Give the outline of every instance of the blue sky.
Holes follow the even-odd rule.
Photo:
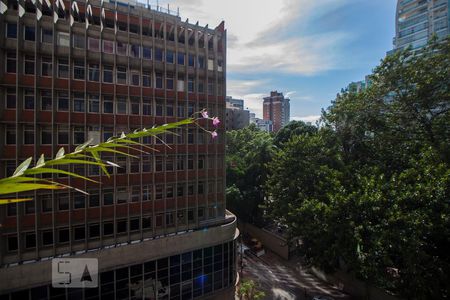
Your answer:
[[[321,109],[329,106],[331,101],[340,90],[351,82],[361,80],[372,70],[392,47],[392,41],[395,31],[395,0],[212,0],[160,0],[161,6],[170,3],[171,8],[179,7],[182,20],[188,19],[194,23],[198,20],[202,26],[215,27],[224,19],[228,34],[227,71],[227,95],[245,99],[245,105],[260,117],[262,113],[262,98],[272,90],[278,90],[291,98],[291,118],[313,121],[320,115]]]

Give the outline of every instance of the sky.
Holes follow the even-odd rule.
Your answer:
[[[189,18],[190,23],[198,22],[202,26],[208,24],[209,28],[215,28],[224,19],[227,32],[227,95],[245,100],[245,106],[262,118],[262,99],[273,90],[283,93],[291,99],[291,119],[313,122],[319,118],[323,108],[327,108],[340,90],[351,82],[362,80],[377,66],[388,50],[392,49],[392,42],[395,32],[395,16],[396,0],[200,0],[160,0],[159,5],[166,7],[168,3],[171,9],[179,8],[182,20]]]

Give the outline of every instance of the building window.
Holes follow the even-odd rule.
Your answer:
[[[141,187],[139,186],[132,186],[131,191],[131,202],[139,202],[140,200],[140,191]]]
[[[68,93],[63,92],[59,92],[58,95],[58,111],[68,111],[69,109],[69,100]]]
[[[103,235],[105,236],[109,236],[114,234],[114,224],[111,222],[107,222],[103,223]]]
[[[76,112],[85,112],[85,101],[84,94],[82,93],[74,93],[73,100],[73,111]]]
[[[117,66],[117,81],[115,81],[119,84],[126,84],[127,82],[127,68],[123,66]]]
[[[151,71],[149,70],[143,70],[143,74],[142,78],[143,82],[142,85],[145,87],[151,87]]]
[[[67,194],[60,194],[57,196],[58,202],[58,210],[60,211],[64,211],[69,210],[69,199]]]
[[[30,126],[26,126],[24,129],[24,134],[23,138],[24,140],[24,144],[29,145],[35,144],[34,137],[34,131],[35,133],[34,127]]]
[[[146,59],[150,60],[152,58],[151,53],[152,53],[151,48],[147,47],[143,47],[143,58]]]
[[[63,32],[58,32],[57,38],[57,42],[58,46],[61,46],[70,47],[70,37],[69,33]]]
[[[99,95],[94,95],[90,94],[88,95],[89,99],[89,113],[99,113],[100,106],[100,102]]]
[[[17,37],[17,23],[7,23],[6,37],[8,38],[12,38],[16,39]]]
[[[113,66],[105,65],[103,67],[103,82],[108,83],[113,83]]]
[[[127,203],[129,197],[127,187],[118,187],[116,191],[116,203],[119,204]]]
[[[131,84],[137,86],[141,85],[140,84],[140,75],[139,71],[133,71],[132,69],[131,74]]]
[[[155,198],[158,200],[163,198],[164,190],[164,185],[158,184],[160,185],[156,185],[155,190]]]
[[[67,228],[60,228],[58,231],[58,242],[61,243],[65,243],[69,242],[69,236],[70,238],[69,229]]]
[[[214,84],[211,82],[209,82],[208,85],[208,94],[210,95],[214,95]]]
[[[74,63],[73,79],[84,80],[85,78],[85,66],[84,61],[80,60],[75,60]]]
[[[85,208],[86,204],[86,196],[84,194],[76,193],[78,194],[74,194],[73,199],[73,203],[74,209],[81,209]]]
[[[52,92],[48,91],[41,91],[41,110],[52,110]]]
[[[89,37],[88,40],[88,49],[91,51],[99,52],[100,50],[100,42],[99,40],[95,38]]]
[[[53,33],[52,29],[47,29],[43,28],[42,31],[41,35],[41,39],[42,43],[53,43]]]
[[[118,56],[119,55],[121,55],[126,56],[128,51],[127,48],[128,50],[128,44],[124,43],[118,41],[116,47]]]
[[[16,216],[17,214],[17,204],[13,203],[14,204],[9,203],[11,204],[7,204],[7,216]],[[7,176],[12,176],[13,173],[15,169],[15,163],[11,172],[7,173]],[[8,166],[7,167],[8,169]]]
[[[187,140],[188,144],[194,144],[195,142],[195,133],[194,129],[188,129],[188,135]]]
[[[58,77],[61,78],[68,78],[69,76],[69,66],[68,59],[58,59]]]
[[[35,71],[35,61],[34,56],[28,55],[27,54],[24,58],[24,74],[29,75],[34,75]]]
[[[32,90],[26,89],[24,92],[24,109],[29,110],[33,110],[35,106],[35,102],[34,91]]]
[[[173,104],[166,104],[166,116],[170,117],[174,116],[174,109]],[[172,136],[173,138],[173,135],[169,135]]]
[[[174,63],[174,55],[173,51],[169,50],[167,50],[166,53],[166,62],[172,64]]]
[[[90,224],[89,227],[89,238],[96,238],[100,236],[100,225],[97,223],[93,224]]]
[[[42,128],[41,133],[41,144],[44,145],[51,145],[52,143],[52,132],[51,128]]]
[[[103,205],[113,205],[114,203],[114,193],[112,189],[104,189],[103,192]]]
[[[90,192],[89,195],[89,207],[98,207],[100,204],[100,194],[99,196],[98,192]]]
[[[194,91],[194,79],[193,77],[189,77],[188,80],[188,92],[193,93]]]
[[[180,65],[185,65],[185,54],[183,53],[178,53],[177,58],[177,63]]]
[[[150,97],[143,97],[143,115],[151,115],[152,113],[152,101]]]
[[[155,111],[156,116],[163,116],[163,102],[159,101],[158,101],[156,103],[156,113]]]
[[[24,39],[30,41],[35,41],[35,27],[29,26],[25,26],[24,31]]]
[[[50,57],[42,57],[41,66],[41,75],[44,76],[48,77],[52,76],[52,58]]]
[[[166,78],[166,89],[173,90],[174,88],[174,80],[173,75],[169,74],[168,74]]]
[[[185,109],[185,105],[181,104],[178,104],[177,109],[177,116],[181,118],[184,118],[186,115]]]
[[[188,106],[188,116],[192,116],[194,114],[195,110],[195,104],[193,103],[189,103]]]
[[[130,108],[131,114],[135,115],[139,115],[140,113],[140,98],[138,97],[131,97],[130,100]]]
[[[163,77],[161,73],[156,73],[156,88],[158,89],[162,89],[163,87]]]
[[[142,201],[151,201],[152,199],[152,185],[145,185],[144,187],[143,185],[142,196]]]
[[[83,49],[85,49],[85,37],[80,35],[73,35],[73,44],[74,48]]]
[[[137,218],[133,219],[130,219],[130,231],[132,232],[141,230],[140,229],[140,220]]]
[[[140,46],[138,45],[133,44],[131,45],[130,46],[130,56],[133,57],[139,58],[140,56]]]
[[[40,195],[41,203],[41,212],[44,213],[51,212],[53,209],[53,202],[52,195],[42,195],[41,197]]]
[[[83,226],[79,226],[81,227],[76,227],[73,229],[74,233],[74,240],[76,241],[80,241],[85,239],[85,227]]]
[[[26,233],[25,234],[25,248],[29,249],[31,248],[35,248],[36,246],[36,236],[34,232],[28,232]]]
[[[16,144],[16,128],[12,126],[7,126],[6,129],[6,144],[8,145],[12,145]]]
[[[85,141],[85,131],[83,127],[75,127],[74,130],[73,135],[73,139],[74,145],[79,145],[84,143]]]
[[[16,103],[17,99],[16,94],[16,90],[13,88],[8,88],[6,92],[6,108],[9,109],[15,109],[16,107]]]
[[[113,41],[103,40],[103,52],[105,53],[114,54],[114,43]]]
[[[188,66],[191,67],[195,67],[195,55],[193,54],[189,54],[188,57]]]
[[[69,132],[68,128],[64,125],[59,125],[58,128],[57,136],[58,138],[58,144],[61,145],[65,145],[69,144]]]
[[[89,72],[88,76],[89,81],[94,81],[98,82],[99,80],[100,73],[99,66],[98,64],[91,64],[90,62],[89,67]]]
[[[16,73],[16,52],[7,52],[6,57],[6,72],[9,73]]]
[[[103,113],[107,113],[112,114],[113,112],[113,100],[112,96],[105,96],[107,95],[103,96]]]
[[[119,114],[127,114],[127,98],[125,97],[116,97],[116,113]]]
[[[185,163],[184,156],[181,156],[181,155],[177,157],[177,170],[179,171],[184,170],[185,166]]]
[[[144,216],[142,219],[142,228],[145,229],[151,229],[153,227],[152,224],[152,220],[151,216]]]
[[[188,158],[187,162],[188,168],[188,170],[193,170],[194,168],[194,159],[192,155],[189,155]]]
[[[43,231],[42,234],[42,242],[43,246],[46,246],[53,245],[53,231],[49,230],[47,231]]]
[[[203,80],[199,80],[198,85],[198,93],[202,93],[206,92],[204,90],[204,82]]]
[[[155,51],[155,57],[156,61],[161,61],[162,63],[163,59],[163,50],[160,48],[156,48]]]

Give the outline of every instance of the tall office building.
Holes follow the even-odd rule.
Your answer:
[[[228,132],[228,130],[236,130],[241,129],[247,127],[250,123],[250,111],[244,109],[244,100],[240,99],[235,99],[229,96],[226,99],[226,113],[225,128]]]
[[[285,98],[283,94],[276,91],[272,91],[269,97],[264,97],[263,108],[263,119],[272,121],[272,131],[277,132],[290,121],[290,99]]]
[[[418,49],[424,46],[433,34],[436,34],[438,38],[443,38],[450,34],[450,2],[447,0],[398,0],[397,4],[396,23],[396,35],[394,39],[394,50],[403,49],[411,45],[413,49]]]
[[[185,127],[178,130],[178,136],[168,135],[162,137],[169,148],[158,139],[147,138],[141,141],[159,150],[132,160],[121,156],[103,158],[119,163],[123,167],[115,169],[111,178],[104,177],[99,169],[70,166],[70,170],[102,182],[98,184],[54,175],[53,179],[89,191],[89,196],[68,190],[50,192],[38,191],[30,194],[34,201],[0,207],[0,299],[222,299],[233,297],[236,277],[235,260],[236,218],[225,210],[224,126],[218,129],[219,139],[212,140],[209,134],[195,127]],[[99,142],[124,132],[183,119],[206,107],[212,116],[225,117],[226,63],[226,31],[223,23],[213,29],[184,22],[176,13],[140,4],[100,1],[58,1],[47,7],[48,1],[2,1],[0,21],[0,119],[0,178],[11,174],[19,163],[29,157],[53,156],[61,146],[68,151],[89,138]],[[100,272],[98,289],[53,288],[51,284],[51,259],[56,257],[73,258],[98,258]]]

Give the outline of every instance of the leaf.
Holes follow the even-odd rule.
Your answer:
[[[38,190],[39,189],[47,189],[52,190],[63,189],[63,187],[57,185],[51,184],[29,183],[18,183],[11,182],[7,183],[1,184],[0,195],[17,193],[21,192]]]
[[[105,165],[101,163],[96,161],[81,160],[75,159],[65,159],[66,158],[62,159],[49,161],[45,164],[48,166],[53,165],[58,165],[77,164],[81,164],[103,166]]]
[[[84,180],[89,181],[96,183],[98,183],[99,182],[78,174],[71,172],[63,170],[50,168],[40,168],[38,169],[30,169],[25,172],[25,174],[30,175],[35,175],[47,173],[54,174],[64,174],[73,177],[80,178]]]
[[[64,157],[65,152],[64,147],[61,147],[57,153],[55,159],[55,160],[62,159],[60,158]]]
[[[39,168],[45,165],[45,159],[44,154],[41,154],[41,155],[34,168]]]
[[[94,158],[98,161],[101,161],[101,159],[97,151],[92,151],[91,153]],[[101,168],[102,170],[109,179],[110,177],[110,175],[108,171],[107,170],[105,165],[101,166]]]
[[[27,170],[32,160],[32,157],[30,157],[27,159],[19,165],[19,166],[15,171],[12,177],[16,177],[21,175],[23,174],[25,170]]]
[[[90,139],[84,143],[79,145],[75,148],[75,152],[76,152],[80,151],[84,149],[88,146],[90,145],[93,140],[92,138]]]
[[[5,205],[11,203],[17,203],[29,201],[33,200],[33,198],[18,198],[16,199],[0,199],[0,205]]]

